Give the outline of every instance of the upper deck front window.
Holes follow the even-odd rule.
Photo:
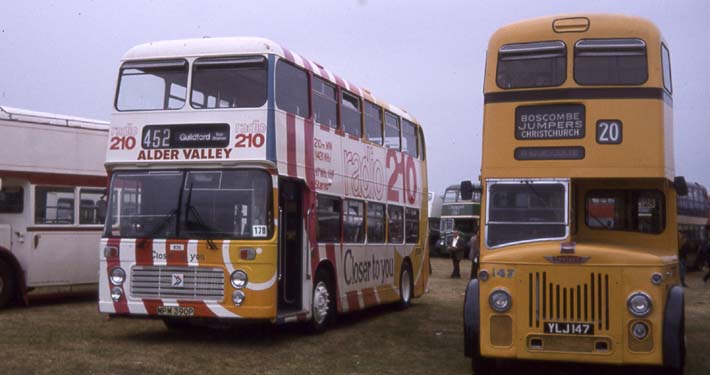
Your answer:
[[[498,86],[503,89],[557,86],[562,84],[566,78],[566,45],[561,41],[547,41],[542,42],[507,44],[499,48],[496,81]]]
[[[183,107],[186,99],[188,64],[186,60],[167,60],[163,61],[147,61],[127,62],[121,67],[116,101],[115,105],[117,110],[122,111],[167,110],[179,109]]]
[[[191,100],[192,107],[199,109],[224,108],[257,108],[262,106],[266,103],[267,91],[267,62],[263,56],[248,56],[244,57],[226,57],[197,59],[193,65]]]
[[[486,221],[486,238],[488,247],[496,247],[519,242],[554,239],[563,239],[567,236],[568,222],[568,215],[567,182],[561,181],[495,181],[489,183],[488,192],[488,209]]]
[[[575,45],[574,78],[579,85],[630,85],[643,84],[648,78],[648,71],[645,42],[640,39],[586,39],[578,41]]]

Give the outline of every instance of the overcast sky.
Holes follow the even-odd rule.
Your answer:
[[[5,1],[0,12],[0,105],[109,120],[118,62],[125,51],[134,45],[150,41],[210,36],[261,36],[269,38],[321,64],[357,85],[370,89],[375,95],[408,110],[422,123],[427,137],[430,189],[437,192],[463,179],[477,179],[480,169],[483,63],[488,38],[500,26],[529,17],[575,12],[612,12],[646,17],[660,27],[671,50],[674,85],[676,171],[690,180],[710,185],[710,92],[708,38],[709,1],[588,0],[584,1],[505,1],[326,0],[182,1],[110,1],[65,0],[61,1]]]

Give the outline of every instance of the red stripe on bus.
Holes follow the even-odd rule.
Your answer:
[[[136,265],[145,266],[149,266],[153,265],[153,248],[151,239],[137,239],[135,243],[135,257]]]
[[[295,115],[287,112],[287,171],[288,175],[293,177],[297,175],[297,167],[296,144],[296,130]]]
[[[284,55],[286,59],[293,63],[295,63],[295,59],[293,53],[289,50],[285,48],[283,48]]]
[[[358,295],[357,291],[350,291],[352,292],[347,292],[346,295],[348,303],[349,311],[353,311],[362,309],[359,303]]]
[[[157,311],[158,307],[163,306],[163,304],[162,300],[157,299],[143,299],[142,301],[146,311],[148,315],[157,315]]]
[[[314,122],[310,119],[306,119],[304,125],[305,158],[306,180],[307,185],[311,190],[315,190],[315,177],[314,154]],[[306,206],[310,208],[310,205]]]
[[[308,70],[312,72],[314,72],[314,69],[312,65],[307,59],[303,58],[302,57],[303,64],[304,62],[304,67]]]
[[[188,264],[188,256],[187,254],[188,240],[181,239],[179,240],[166,240],[166,258],[168,266],[181,266],[186,267]],[[182,250],[171,250],[171,245],[182,245]]]
[[[345,81],[343,79],[336,75],[334,75],[336,82],[336,83],[344,89],[348,89],[347,88]]]
[[[319,124],[322,131],[327,132],[331,132],[332,128],[331,127],[327,125]]]
[[[108,278],[108,282],[109,296],[111,295],[111,289],[115,286],[111,283],[110,276],[112,269],[120,266],[120,239],[118,238],[110,238],[107,242],[107,246],[118,248],[119,252],[118,256],[110,257],[106,258],[107,266],[107,272],[106,277]],[[127,304],[127,297],[124,289],[123,295],[118,302],[114,301],[113,304],[115,313],[120,314],[126,314],[129,312]],[[119,288],[123,289],[123,286],[119,286]]]
[[[362,290],[363,296],[363,300],[366,308],[367,307],[377,305],[377,301],[375,296],[375,292],[374,288],[367,288]]]

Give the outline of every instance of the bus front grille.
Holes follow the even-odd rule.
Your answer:
[[[540,328],[543,322],[570,322],[591,323],[599,330],[609,330],[610,320],[609,314],[610,284],[609,274],[603,273],[590,273],[583,276],[575,282],[558,283],[552,280],[552,273],[543,272],[529,272],[528,277],[528,303],[529,326],[533,328]]]
[[[135,266],[131,272],[131,297],[136,298],[162,298],[182,300],[219,301],[224,300],[224,273],[222,269],[218,268],[184,267],[154,266]]]

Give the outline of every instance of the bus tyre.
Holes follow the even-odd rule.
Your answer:
[[[476,349],[478,350],[472,357],[472,367],[474,375],[489,375],[495,373],[495,360],[493,359],[480,356],[480,349]]]
[[[408,308],[411,304],[412,295],[413,291],[413,287],[412,272],[411,267],[408,261],[404,261],[401,268],[399,280],[399,290],[400,298],[397,307],[401,310]]]
[[[0,308],[7,306],[11,299],[15,290],[15,279],[13,271],[11,267],[4,261],[0,259]]]
[[[335,296],[332,283],[328,273],[321,268],[316,274],[312,295],[311,304],[311,318],[308,329],[312,333],[320,333],[324,331],[334,318],[336,308],[335,301]]]

